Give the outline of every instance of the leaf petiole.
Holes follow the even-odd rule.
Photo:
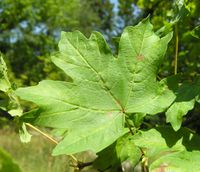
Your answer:
[[[34,126],[29,123],[25,123],[25,125],[26,125],[30,128],[36,131],[45,137],[49,140],[57,145],[58,143],[59,142],[44,132]],[[79,164],[79,162],[76,158],[76,157],[72,155],[67,155],[69,156],[77,163],[75,164]]]

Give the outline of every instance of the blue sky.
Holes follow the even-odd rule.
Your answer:
[[[117,3],[119,1],[117,0],[109,0],[113,3]]]
[[[114,7],[114,11],[116,11],[117,10],[118,0],[111,0],[109,1],[115,5]]]
[[[117,3],[119,1],[117,0],[109,0],[113,3]]]

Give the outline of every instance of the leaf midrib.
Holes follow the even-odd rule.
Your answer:
[[[79,108],[83,110],[91,111],[100,112],[105,112],[103,113],[107,112],[114,111],[119,111],[119,109],[114,109],[102,110],[94,108],[92,108],[85,106],[74,104],[65,100],[54,98],[56,97],[48,97],[48,98],[53,100],[54,101],[58,101],[69,105],[75,107]]]
[[[68,112],[79,109],[80,108],[74,108],[72,109],[66,110],[54,112],[49,113],[45,113],[47,112],[45,111],[44,115],[40,116],[40,118],[52,117],[58,115],[56,114],[60,114]],[[96,112],[102,113],[115,112],[119,112],[119,110],[104,110],[106,111],[102,110],[96,110],[98,111],[95,110],[87,109],[84,111],[93,112],[93,111]],[[41,114],[43,113],[42,111]]]

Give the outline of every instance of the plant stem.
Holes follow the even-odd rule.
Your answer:
[[[32,125],[28,123],[25,123],[25,125],[26,125],[32,129],[36,131],[45,137],[49,140],[57,145],[58,143],[58,141],[57,141],[53,138],[39,129]],[[68,155],[78,164],[79,163],[75,156],[71,155]]]
[[[179,43],[178,30],[178,26],[179,25],[175,24],[175,48],[174,63],[174,72],[175,76],[177,73],[178,59],[178,49]]]

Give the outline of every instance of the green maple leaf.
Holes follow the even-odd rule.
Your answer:
[[[199,152],[200,146],[199,144],[200,140],[200,136],[196,134],[192,134],[188,129],[182,127],[179,131],[175,131],[170,127],[159,127],[146,131],[139,131],[136,135],[132,136],[132,140],[136,146],[140,147],[143,151],[144,156],[148,164],[149,170],[151,172],[171,171],[176,172],[186,172],[188,171],[195,172],[200,170],[199,162],[200,154],[200,150]]]
[[[88,39],[78,31],[66,33],[62,32],[59,44],[59,53],[52,57],[52,61],[68,75],[72,78],[73,82],[57,81],[52,81],[48,80],[40,82],[39,85],[26,88],[19,88],[16,92],[21,98],[35,103],[39,106],[39,110],[29,113],[27,116],[28,121],[36,125],[51,127],[63,131],[67,130],[63,138],[56,147],[53,152],[54,155],[63,154],[71,154],[89,149],[98,152],[114,142],[118,138],[124,134],[125,116],[134,113],[141,113],[155,114],[163,111],[171,104],[175,97],[172,91],[168,88],[167,84],[171,80],[165,79],[160,82],[156,80],[156,76],[169,42],[172,36],[171,33],[161,38],[153,32],[153,27],[147,18],[134,27],[127,27],[124,31],[120,39],[118,57],[114,57],[110,49],[101,34],[94,32]]]
[[[164,171],[169,172],[167,171],[180,172],[186,172],[190,171],[191,172],[195,172],[200,171],[199,160],[200,156],[200,152],[198,151],[191,151],[193,152],[185,151],[167,155],[160,158],[154,162],[151,166],[149,170],[149,172],[155,172]]]
[[[183,83],[179,88],[177,91],[176,98],[172,104],[168,109],[166,112],[166,121],[171,123],[172,126],[176,131],[180,129],[183,118],[188,112],[188,111],[193,109],[196,101],[197,102],[200,103],[200,80],[198,77],[197,80],[193,83]]]

